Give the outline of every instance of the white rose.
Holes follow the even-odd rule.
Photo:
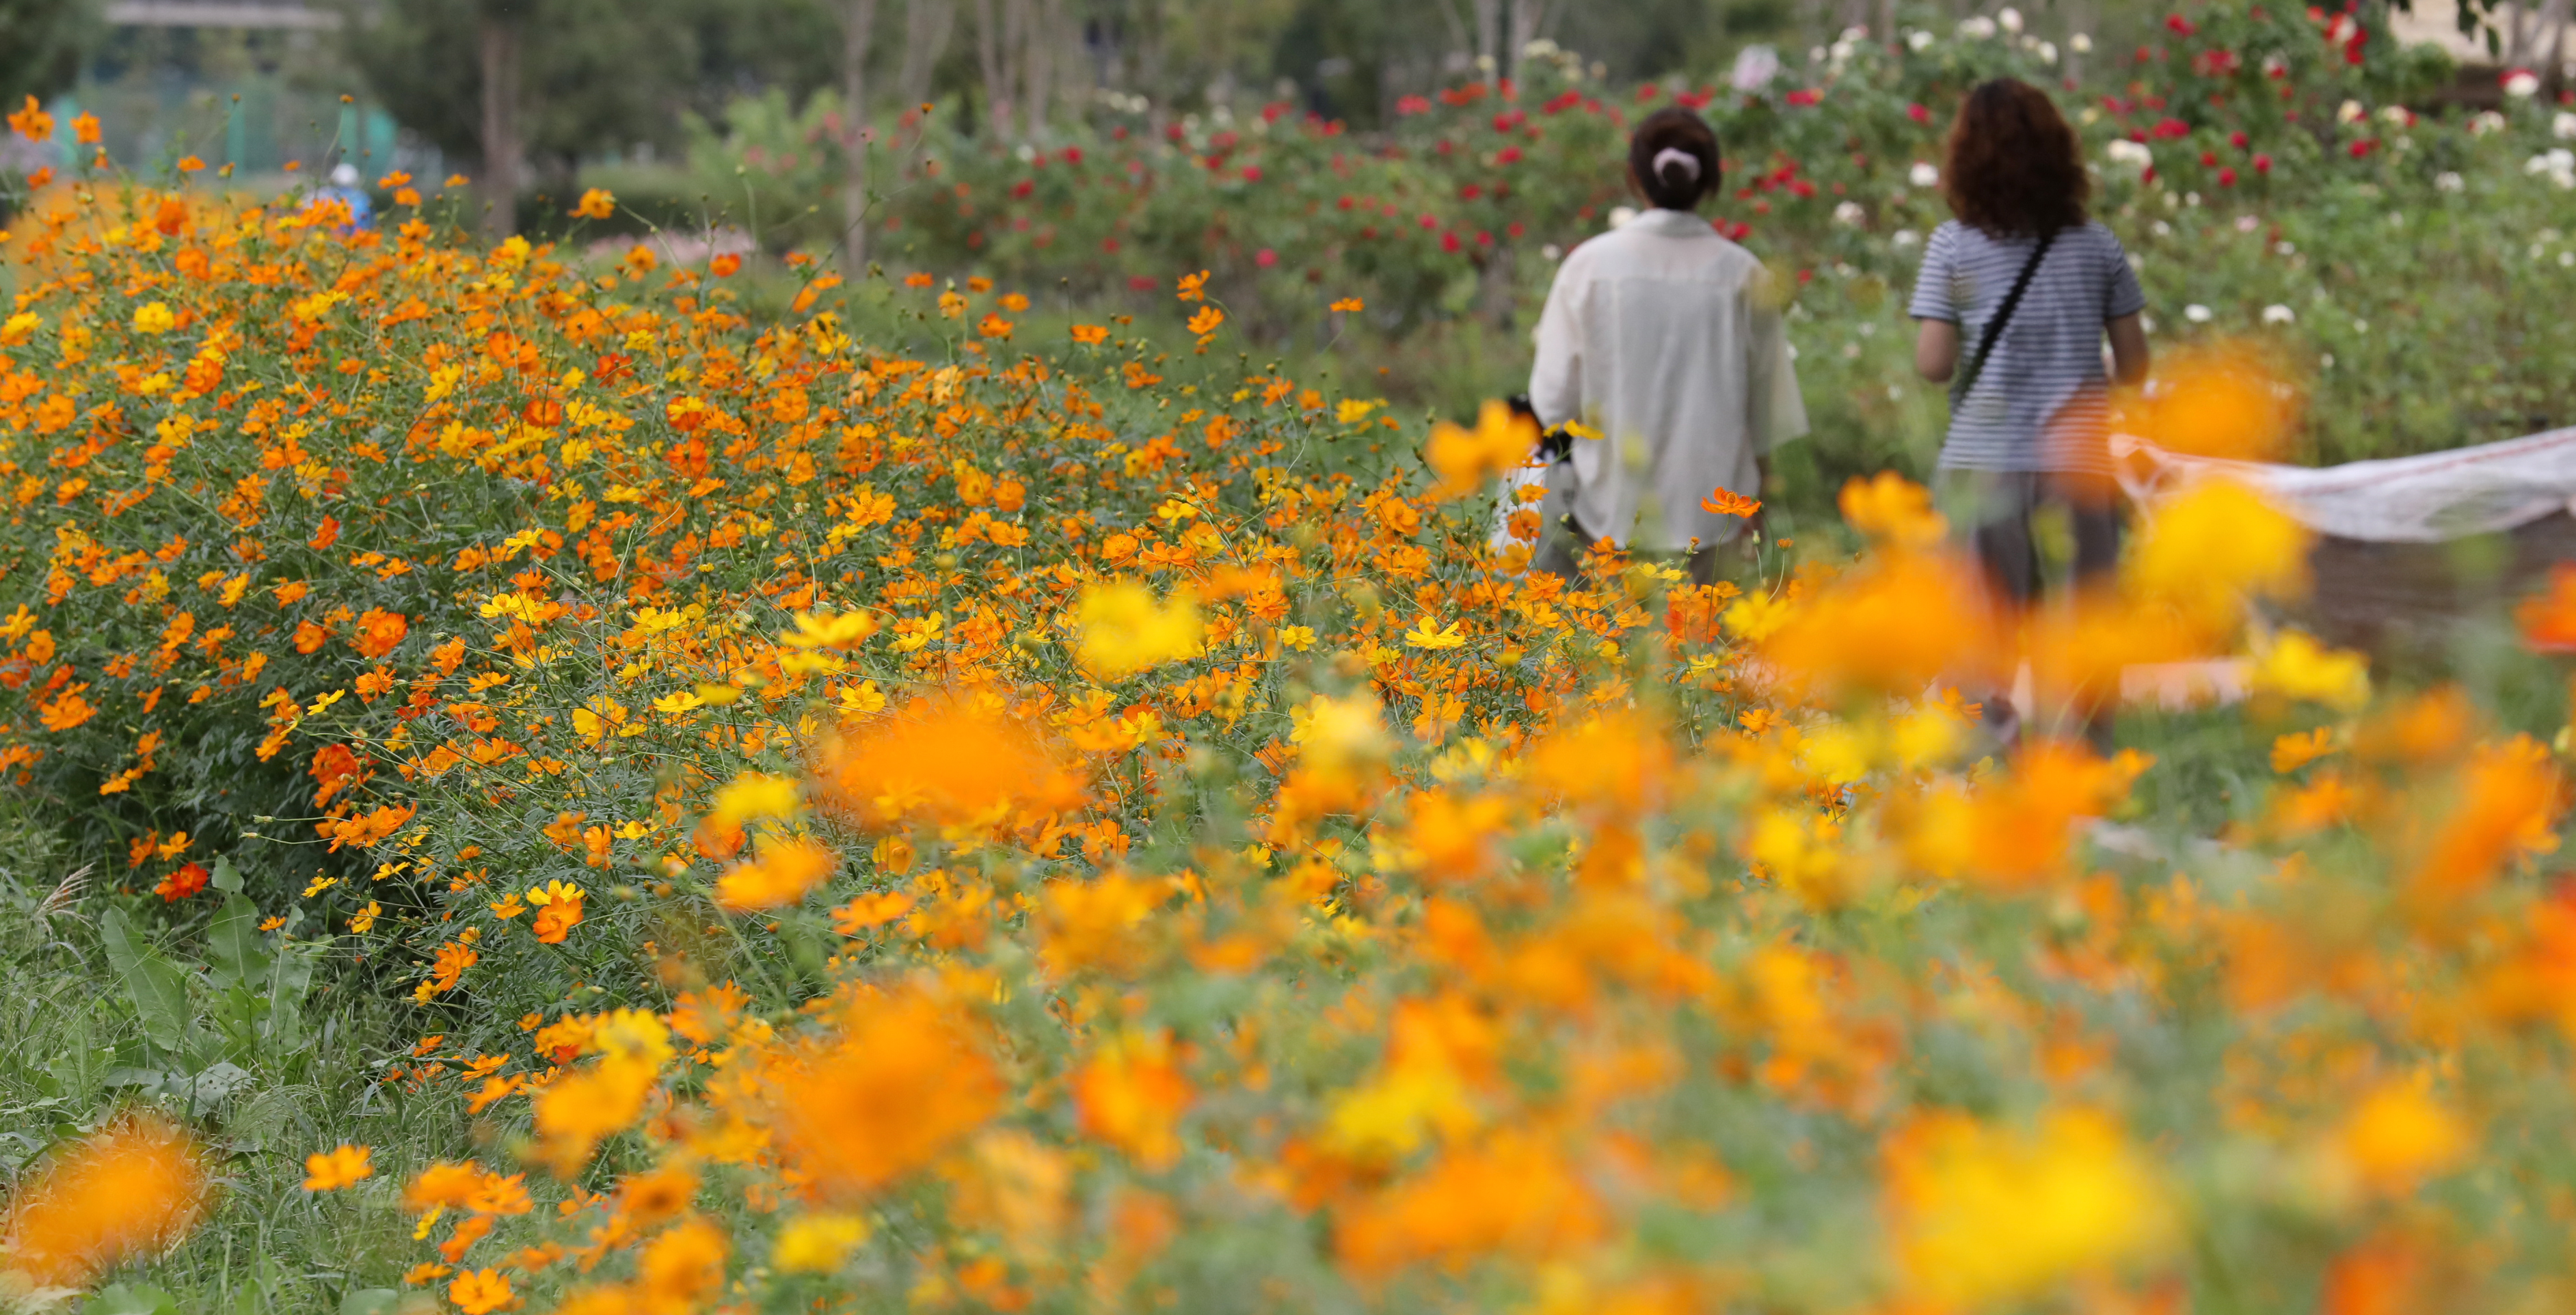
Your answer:
[[[2435,182],[2437,190],[2450,193],[2458,193],[2464,190],[2464,178],[2456,171],[2445,171],[2437,175]]]
[[[2086,54],[2092,52],[2094,43],[2088,34],[2079,32],[2072,35],[2069,40],[2069,48],[2077,54]]]
[[[2410,125],[2413,119],[2411,112],[2404,107],[2392,105],[2384,108],[2379,114],[2379,118],[2386,123],[2402,127]]]
[[[2561,140],[2576,140],[2576,112],[2561,111],[2555,115],[2552,125],[2553,136]]]
[[[1919,235],[1909,229],[1896,232],[1891,239],[1892,245],[1899,249],[1911,248],[1920,240]]]
[[[2366,110],[2357,100],[2347,99],[2339,107],[2336,114],[2336,119],[2339,124],[2349,124],[2365,117]]]
[[[1620,206],[1614,208],[1609,212],[1608,219],[1609,226],[1614,229],[1623,227],[1636,218],[1637,213],[1632,207]]]
[[[1937,39],[1930,31],[1915,30],[1907,33],[1906,42],[1910,49],[1917,52],[1923,51]]]
[[[2269,325],[2294,323],[2296,317],[2291,308],[2282,304],[2273,304],[2265,308],[2261,314],[2262,323]]]
[[[2495,111],[2483,111],[2471,117],[2467,125],[2472,136],[2484,136],[2503,129],[2507,126],[2504,117]]]
[[[1838,204],[1833,211],[1833,218],[1836,223],[1851,227],[1860,227],[1864,221],[1864,210],[1857,202],[1847,200]]]
[[[1916,161],[1911,167],[1908,177],[1911,185],[1918,188],[1931,188],[1939,183],[1939,169],[1929,162]]]
[[[2208,323],[2213,317],[2213,312],[2205,305],[2194,303],[2186,306],[2184,313],[2187,320],[2196,324]]]
[[[2057,64],[2060,56],[2058,48],[2053,42],[2042,40],[2038,46],[2038,52],[2043,63],[2053,66]]]
[[[1998,30],[1998,26],[1994,19],[1981,15],[1962,20],[1958,25],[1957,30],[1962,37],[1981,40],[1992,38]]]
[[[2115,163],[2133,165],[2141,169],[2152,166],[2153,160],[2152,151],[2143,143],[2121,138],[2110,141],[2105,147],[2105,155]]]
[[[2004,32],[2015,34],[2021,33],[2024,25],[2022,15],[2016,8],[2006,7],[1996,15],[1997,21]]]
[[[2537,75],[2527,70],[2515,70],[2504,79],[2503,89],[2507,95],[2517,98],[2529,98],[2537,92],[2540,83]]]

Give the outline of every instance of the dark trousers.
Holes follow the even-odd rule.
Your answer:
[[[2061,514],[2072,546],[2068,586],[2088,585],[2117,566],[2122,526],[2116,502],[2104,493],[2071,491],[2058,476],[2040,472],[1953,471],[1945,479],[1945,500],[1955,507],[1953,524],[1966,534],[1988,585],[1998,602],[2019,609],[2030,607],[2045,593],[2044,562],[2034,522]]]
[[[1945,471],[1941,499],[1955,529],[1973,550],[2003,631],[2015,630],[2020,617],[2050,592],[2048,576],[2062,571],[2064,590],[2092,585],[2117,567],[2122,529],[2119,506],[2104,481],[2040,472]],[[2086,736],[2098,751],[2109,751],[2117,690],[2077,690],[2077,710],[2084,720]],[[1987,697],[1985,719],[2007,744],[2017,741],[2020,729],[2006,690]],[[2042,527],[2052,522],[2064,528],[2066,560],[2054,563],[2043,549]]]

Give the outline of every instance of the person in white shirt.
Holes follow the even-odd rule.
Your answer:
[[[1752,254],[1717,232],[1695,209],[1717,190],[1722,171],[1716,136],[1695,112],[1669,107],[1645,118],[1632,137],[1628,159],[1632,184],[1653,208],[1570,251],[1558,271],[1541,317],[1529,396],[1541,426],[1578,422],[1600,437],[1577,439],[1569,466],[1556,471],[1548,504],[1557,513],[1533,560],[1534,568],[1573,578],[1587,549],[1603,537],[1638,553],[1687,554],[1693,580],[1713,580],[1718,547],[1748,530],[1748,518],[1703,509],[1702,502],[1718,491],[1760,499],[1771,450],[1809,429],[1782,323],[1787,291]]]

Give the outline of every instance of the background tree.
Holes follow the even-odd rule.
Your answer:
[[[0,0],[0,94],[13,108],[29,94],[46,101],[75,82],[87,53],[104,33],[104,23],[91,0]]]
[[[515,227],[515,196],[533,180],[568,187],[577,164],[606,155],[674,149],[682,140],[684,115],[718,113],[737,96],[762,87],[780,87],[799,98],[836,79],[840,7],[825,0],[764,0],[757,22],[721,0],[394,0],[355,14],[348,30],[351,55],[377,97],[398,120],[453,156],[476,161],[495,234]]]

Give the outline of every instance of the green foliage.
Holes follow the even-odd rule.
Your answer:
[[[94,0],[0,0],[0,99],[14,112],[29,95],[44,103],[76,81],[84,58],[106,33]]]

